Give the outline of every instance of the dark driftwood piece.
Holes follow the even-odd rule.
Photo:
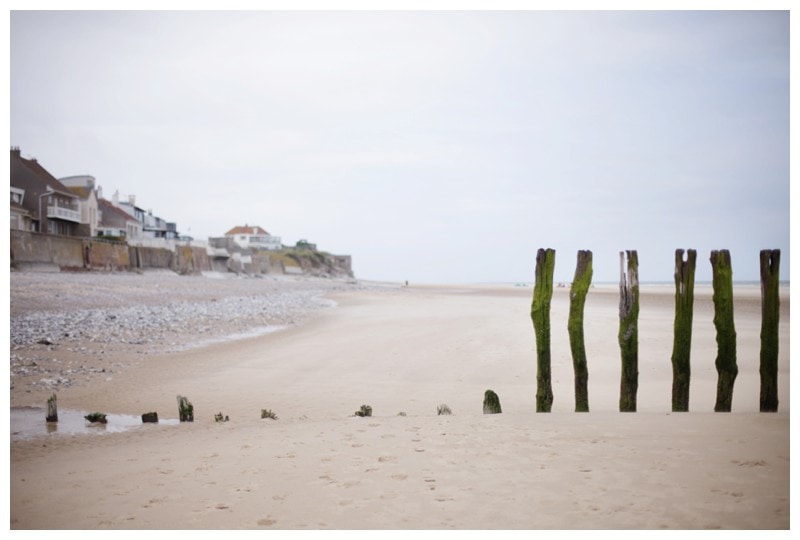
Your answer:
[[[55,392],[47,401],[47,409],[46,422],[58,422],[57,402],[57,398]]]
[[[779,280],[780,250],[761,250],[760,256],[761,291],[762,295],[762,312],[760,366],[760,412],[778,412],[778,363],[780,306],[779,291]]]
[[[84,416],[85,420],[89,421],[91,423],[107,424],[107,419],[105,414],[97,412],[94,412]]]
[[[193,405],[189,402],[188,398],[179,395],[177,398],[179,410],[179,418],[180,422],[193,422]]]
[[[142,414],[141,418],[143,423],[158,423],[158,417],[157,412],[150,412]]]
[[[637,408],[638,374],[638,322],[639,302],[638,257],[636,250],[631,250],[624,252],[620,252],[620,299],[619,310],[620,326],[618,336],[621,354],[621,379],[619,408],[621,412],[635,412]],[[624,263],[627,254],[627,274]]]
[[[585,301],[591,282],[593,272],[592,265],[592,251],[582,250],[577,253],[577,263],[575,275],[570,289],[570,306],[568,322],[568,330],[574,370],[575,412],[589,412],[588,393],[588,372],[584,336],[584,313]]]
[[[535,331],[537,358],[537,379],[536,412],[550,412],[553,400],[551,377],[550,324],[550,309],[553,290],[553,277],[555,258],[555,251],[551,249],[539,249],[536,258],[535,282],[531,312],[531,317]]]
[[[502,411],[498,395],[492,390],[486,390],[484,397],[483,406],[483,414],[497,414],[502,413]]]
[[[685,412],[689,410],[689,403],[691,370],[690,359],[692,333],[694,280],[696,264],[696,250],[690,249],[686,251],[686,260],[684,260],[684,250],[678,248],[675,253],[675,312],[673,350],[671,359],[673,371],[672,400],[672,412]]]
[[[734,384],[738,371],[736,356],[736,333],[734,324],[732,272],[730,254],[728,250],[713,250],[711,255],[714,313],[713,321],[716,329],[717,355],[715,362],[718,378],[715,412],[730,412],[731,408]]]

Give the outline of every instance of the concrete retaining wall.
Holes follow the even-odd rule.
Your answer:
[[[212,264],[204,248],[189,246],[178,246],[174,252],[168,249],[160,248],[133,247],[121,242],[115,242],[93,238],[70,237],[15,230],[10,230],[11,263],[19,268],[47,270],[94,270],[121,271],[143,269],[166,269],[181,273],[198,273],[212,270]]]

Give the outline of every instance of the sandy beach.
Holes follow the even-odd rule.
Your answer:
[[[716,347],[710,284],[695,289],[690,413],[671,413],[673,285],[641,285],[638,413],[619,413],[618,286],[598,284],[589,291],[584,315],[591,413],[574,413],[573,367],[566,328],[570,289],[556,288],[551,312],[554,409],[548,415],[535,413],[536,355],[530,312],[532,286],[496,285],[424,286],[294,279],[272,280],[156,275],[42,275],[11,273],[11,359],[10,529],[789,529],[790,520],[789,290],[781,288],[779,413],[759,413],[760,290],[757,284],[735,286],[738,374],[731,413],[714,413]],[[48,432],[44,420],[45,399],[56,391],[60,413],[97,411],[130,417],[156,410],[162,422],[116,430],[110,426]],[[62,324],[66,313],[79,314],[94,325],[90,334],[71,329],[58,335],[37,335],[33,328]],[[195,408],[195,422],[178,424],[176,395],[188,396]],[[488,388],[498,393],[504,413],[482,415],[482,396]],[[26,407],[42,408],[39,422],[14,429],[13,417]],[[136,321],[148,319],[136,306],[163,319],[157,328],[136,331]],[[372,406],[372,417],[352,416],[363,403]],[[260,419],[261,409],[272,409],[279,419]],[[454,414],[437,416],[439,404],[447,404]],[[128,324],[123,336],[109,321]],[[214,422],[216,412],[230,417],[228,422]]]

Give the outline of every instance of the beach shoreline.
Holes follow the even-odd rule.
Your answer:
[[[188,396],[195,408],[194,423],[141,427],[102,434],[37,436],[11,440],[11,529],[19,529],[749,529],[789,529],[789,290],[782,305],[778,413],[758,413],[758,335],[760,328],[760,295],[750,289],[734,292],[740,370],[731,413],[712,412],[716,385],[714,328],[710,288],[696,290],[690,413],[670,413],[673,295],[641,287],[639,412],[619,414],[618,288],[597,286],[587,296],[585,327],[589,374],[590,413],[573,413],[572,367],[566,330],[569,289],[555,289],[552,310],[553,413],[535,414],[536,360],[530,313],[531,289],[511,285],[405,286],[333,283],[322,294],[337,306],[316,308],[282,331],[183,350],[138,354],[133,350],[113,353],[114,361],[130,365],[57,390],[59,408],[133,415],[156,410],[166,421],[177,418],[176,395]],[[29,387],[13,380],[11,406],[42,406],[53,389]],[[504,409],[501,415],[482,415],[483,391],[496,390]],[[363,403],[373,407],[373,417],[353,416]],[[261,408],[276,411],[278,420],[260,419]],[[446,403],[453,415],[437,416],[437,405]],[[217,412],[230,417],[229,422],[214,422]],[[114,281],[99,276],[99,287]],[[154,278],[171,284],[172,276]],[[48,353],[63,354],[62,345]]]

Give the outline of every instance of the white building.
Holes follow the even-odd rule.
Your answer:
[[[225,237],[232,239],[234,243],[244,249],[267,250],[280,250],[282,246],[280,237],[271,235],[265,230],[258,226],[246,226],[237,226],[225,233]]]

